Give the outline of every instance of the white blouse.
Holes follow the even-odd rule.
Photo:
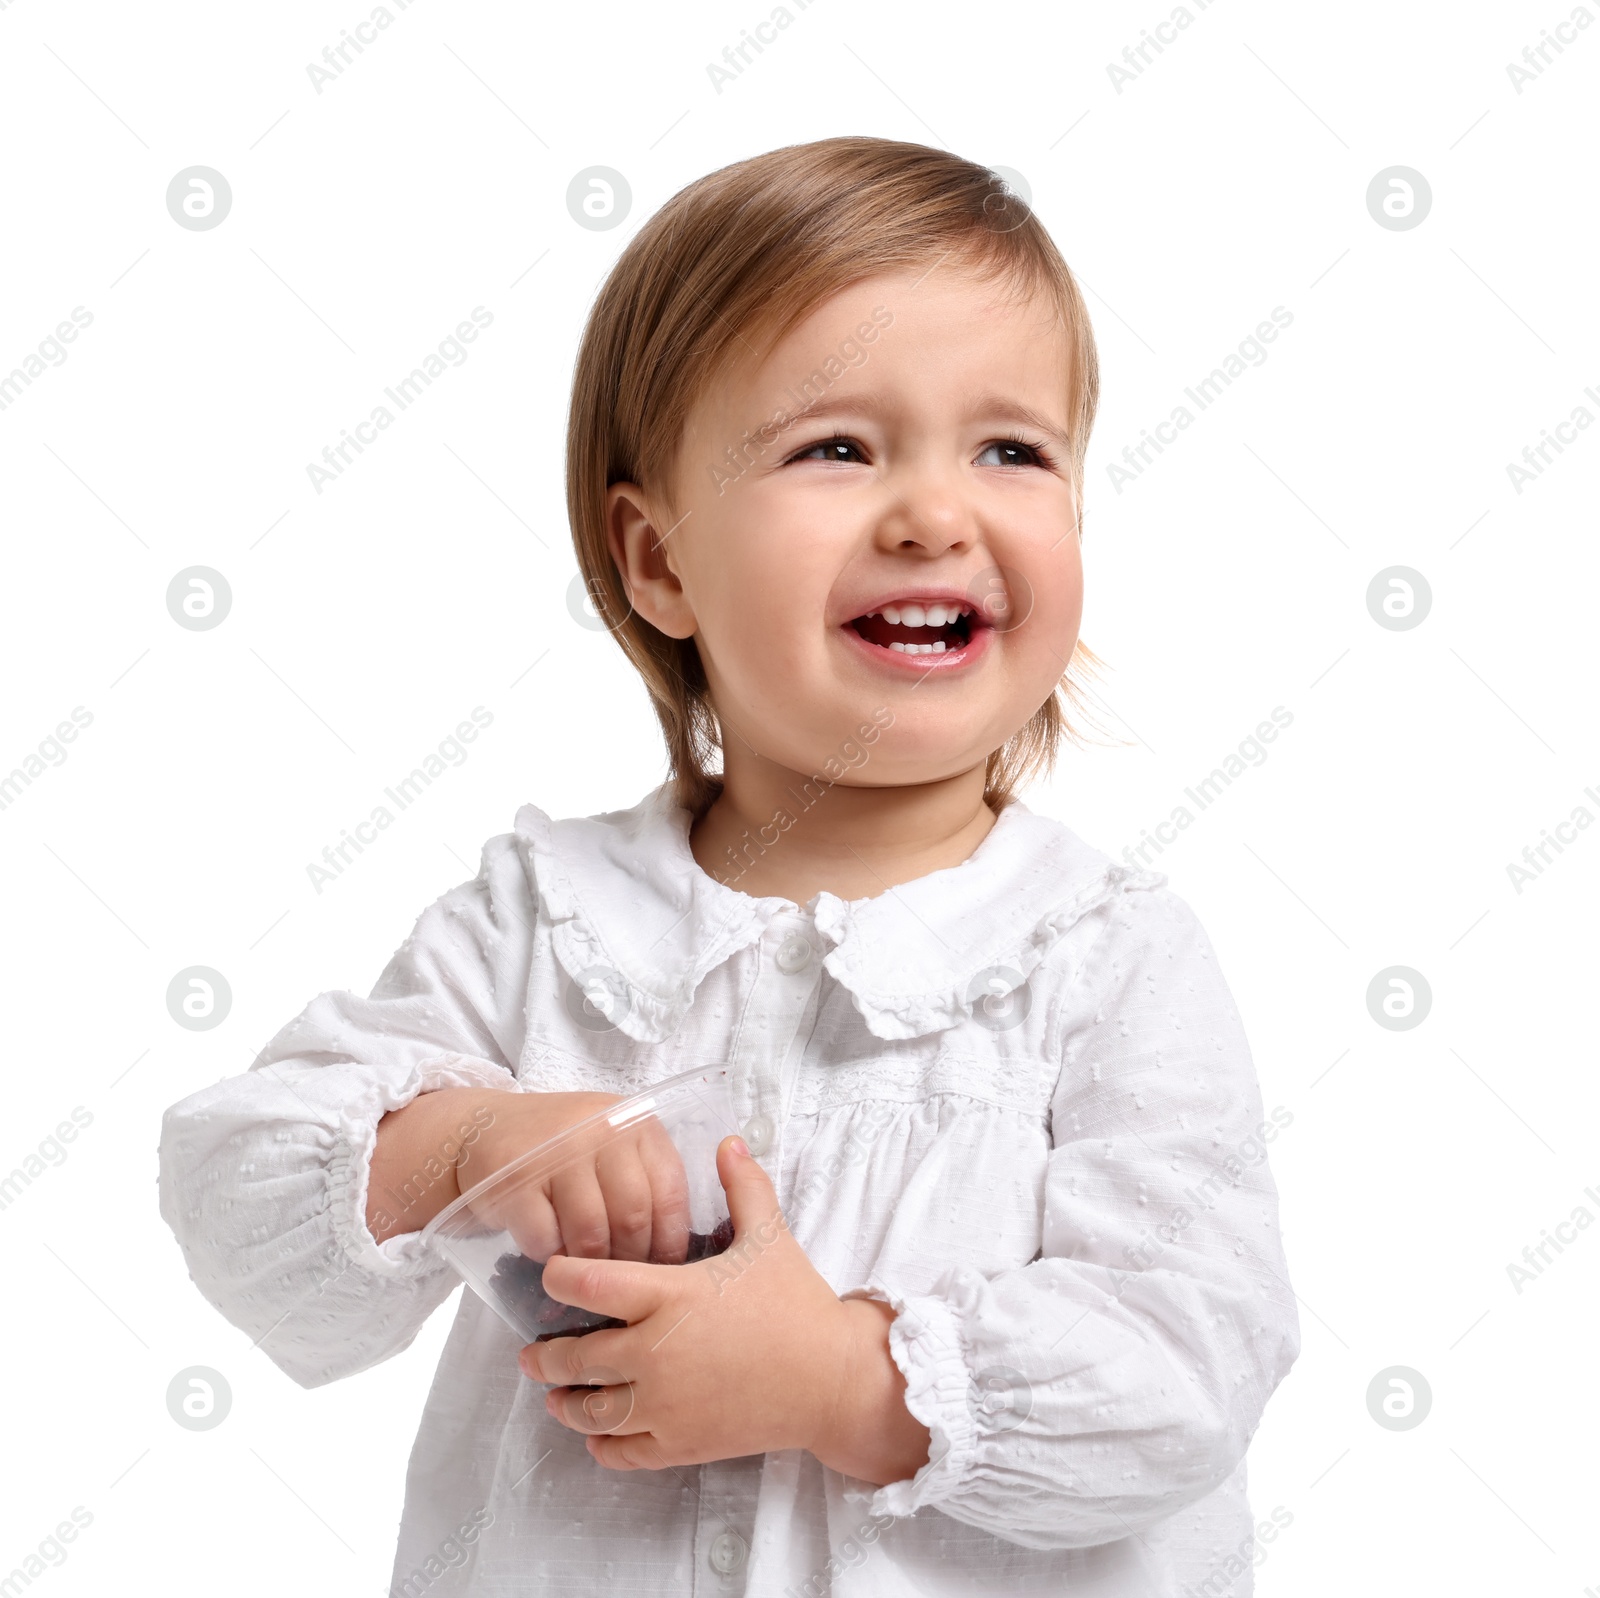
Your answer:
[[[793,1235],[831,1286],[894,1306],[890,1342],[912,1414],[931,1429],[931,1458],[912,1478],[875,1489],[794,1450],[665,1471],[607,1472],[544,1410],[544,1388],[518,1372],[518,1339],[475,1294],[463,1292],[411,1455],[392,1593],[906,1598],[1029,1593],[1155,1598],[1249,1594],[1253,1534],[1243,1472],[1249,1438],[1300,1346],[1264,1148],[1279,1128],[1263,1114],[1246,1036],[1206,935],[1161,873],[1130,870],[1014,801],[968,860],[865,900],[752,898],[706,875],[688,849],[688,817],[661,787],[633,809],[555,823],[531,804],[485,846],[479,875],[426,909],[369,996],[324,992],[270,1042],[248,1072],[191,1095],[165,1115],[160,1200],[202,1294],[307,1388],[356,1373],[405,1349],[459,1280],[409,1233],[376,1245],[363,1221],[377,1121],[422,1091],[452,1085],[630,1094],[688,1068],[726,1063],[750,1147],[774,1181]],[[602,1031],[581,996],[598,978],[623,997]]]

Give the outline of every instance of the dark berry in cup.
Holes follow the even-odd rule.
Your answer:
[[[561,1303],[546,1293],[543,1287],[543,1265],[517,1252],[509,1252],[498,1257],[490,1284],[497,1297],[525,1331],[536,1327],[529,1340],[542,1341],[564,1336],[581,1336],[597,1330],[625,1327],[627,1322]],[[733,1242],[734,1230],[731,1218],[723,1218],[709,1234],[690,1232],[684,1264],[696,1263],[723,1253]]]

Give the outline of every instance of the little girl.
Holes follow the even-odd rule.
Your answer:
[[[1129,870],[1013,797],[1066,732],[1082,600],[1079,497],[1098,388],[1095,346],[1078,288],[1039,221],[984,168],[920,145],[844,137],[780,150],[713,173],[671,199],[624,251],[592,311],[576,366],[566,463],[573,540],[594,604],[647,684],[669,748],[670,779],[631,809],[557,822],[529,803],[484,849],[479,875],[427,909],[370,994],[323,993],[273,1039],[250,1070],[174,1105],[163,1124],[161,1202],[202,1292],[300,1384],[316,1387],[394,1356],[458,1284],[418,1233],[443,1207],[510,1158],[614,1101],[691,1067],[728,1066],[742,1132],[718,1149],[738,1265],[658,1263],[671,1218],[646,1162],[595,1168],[554,1200],[563,1246],[544,1271],[553,1297],[628,1324],[524,1347],[479,1297],[463,1293],[411,1458],[392,1593],[734,1595],[881,1598],[1037,1593],[1153,1598],[1248,1594],[1253,1538],[1243,1458],[1266,1401],[1299,1352],[1257,1083],[1240,1021],[1204,930],[1159,872]]]

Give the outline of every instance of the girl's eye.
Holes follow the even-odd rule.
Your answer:
[[[841,463],[864,462],[865,458],[859,446],[851,440],[843,438],[832,438],[808,447],[794,456],[792,460],[818,460]]]
[[[1050,463],[1042,447],[1018,439],[995,440],[987,445],[977,458],[975,464],[1008,467],[1046,466]]]

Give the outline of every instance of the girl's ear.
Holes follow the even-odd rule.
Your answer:
[[[634,610],[663,633],[674,638],[691,638],[698,626],[682,586],[670,560],[666,541],[678,527],[661,528],[642,488],[632,483],[616,483],[606,492],[605,521],[608,546]]]

